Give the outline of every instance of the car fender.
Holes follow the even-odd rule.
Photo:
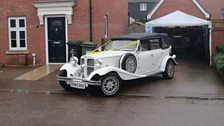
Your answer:
[[[79,74],[81,71],[81,66],[77,64],[75,65],[74,65],[70,63],[67,63],[63,65],[60,69],[61,70],[66,70],[67,72],[67,77],[72,77],[76,75],[80,75]]]
[[[136,79],[144,77],[146,77],[146,75],[139,75],[131,73],[128,72],[122,69],[116,67],[110,66],[106,66],[108,67],[99,68],[101,69],[96,70],[89,75],[87,79],[90,80],[96,75],[103,76],[111,72],[114,72],[118,74],[122,80],[129,80]]]
[[[176,57],[176,55],[171,55],[173,56],[168,56],[164,57],[163,61],[162,62],[160,67],[160,71],[164,72],[166,68],[166,65],[168,60],[172,60],[174,63],[174,65],[177,65],[177,63],[175,59]]]

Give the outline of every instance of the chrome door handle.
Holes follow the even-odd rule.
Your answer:
[[[52,43],[56,44],[60,44],[62,42],[59,41],[55,41]]]

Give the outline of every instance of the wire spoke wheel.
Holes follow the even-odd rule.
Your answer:
[[[121,68],[127,71],[127,72],[134,73],[135,73],[135,72],[137,68],[137,61],[134,55],[130,53],[127,54],[126,53],[123,59],[121,64]]]
[[[115,95],[118,91],[120,86],[120,81],[116,74],[110,73],[112,74],[109,74],[104,77],[103,77],[102,81],[101,88],[103,94],[109,96]]]
[[[163,77],[166,79],[172,79],[174,76],[174,71],[175,73],[174,68],[174,63],[172,61],[168,60],[165,71],[163,73]]]
[[[172,77],[174,74],[174,68],[172,64],[170,64],[172,63],[168,64],[167,69],[167,73],[169,77]]]
[[[135,72],[136,66],[135,60],[133,56],[130,56],[126,61],[126,66],[125,64],[126,68],[125,68],[128,72],[133,73]]]

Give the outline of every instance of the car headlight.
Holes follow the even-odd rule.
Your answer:
[[[72,58],[71,56],[69,63],[73,64],[74,65],[78,64],[78,58],[73,56]]]
[[[96,59],[94,63],[94,65],[96,68],[100,68],[101,67],[103,62],[102,61],[101,59]]]

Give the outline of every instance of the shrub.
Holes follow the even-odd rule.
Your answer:
[[[224,45],[220,45],[216,47],[217,54],[218,53],[223,53],[224,55]]]
[[[224,54],[219,52],[220,53],[216,53],[214,56],[214,61],[216,70],[221,73],[224,73]]]

